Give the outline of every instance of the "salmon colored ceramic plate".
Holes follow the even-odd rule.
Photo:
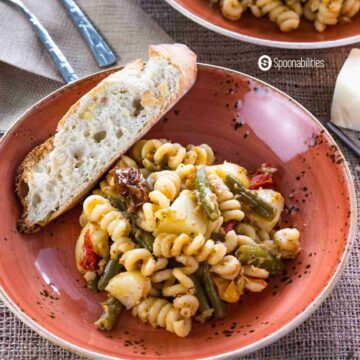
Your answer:
[[[264,293],[245,295],[240,303],[228,308],[228,316],[223,320],[194,325],[191,335],[186,339],[179,338],[161,329],[154,329],[134,318],[127,311],[123,312],[115,330],[107,334],[97,331],[92,323],[98,318],[100,311],[98,303],[105,296],[93,294],[86,288],[75,267],[74,247],[80,228],[78,221],[80,205],[34,235],[24,235],[17,232],[14,225],[21,211],[14,192],[14,178],[16,169],[28,151],[53,134],[58,121],[78,98],[92,88],[112,70],[96,74],[60,89],[31,108],[7,134],[0,144],[0,186],[1,190],[0,285],[2,297],[11,310],[25,323],[44,337],[63,347],[82,355],[98,359],[122,358],[127,359],[186,359],[237,356],[256,350],[278,339],[300,324],[320,305],[333,288],[344,268],[354,236],[356,216],[354,187],[348,167],[334,141],[317,120],[301,106],[284,94],[268,85],[241,73],[200,64],[198,80],[193,88],[151,131],[148,137],[167,138],[185,144],[207,143],[215,149],[218,161],[226,159],[254,169],[263,162],[269,162],[279,168],[278,187],[286,199],[286,213],[282,220],[283,225],[299,227],[302,234],[302,251],[296,259],[287,263],[287,276],[272,279]]]
[[[218,8],[209,8],[209,0],[165,0],[173,7],[187,17],[205,27],[226,36],[234,38],[243,41],[260,45],[283,48],[305,49],[328,48],[356,43],[360,41],[360,14],[356,15],[350,23],[333,26],[328,26],[324,32],[320,33],[315,30],[313,23],[302,18],[300,26],[297,30],[287,33],[281,32],[276,24],[272,22],[267,18],[257,18],[248,12],[242,15],[241,19],[235,22],[227,20],[224,18]]]

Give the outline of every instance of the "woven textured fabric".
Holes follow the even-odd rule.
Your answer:
[[[146,55],[147,48],[153,40],[169,41],[170,39],[157,24],[147,17],[138,5],[139,0],[84,0],[78,0],[78,4],[85,9],[93,24],[101,30],[117,54],[120,63],[125,63],[137,56]],[[59,81],[63,81],[54,67],[44,47],[39,46],[39,41],[32,30],[29,23],[19,10],[5,2],[0,3],[1,24],[0,41],[1,45],[0,54],[0,61],[11,64],[22,69]],[[77,73],[81,77],[85,75],[99,71],[98,67],[80,33],[75,27],[60,1],[45,2],[41,0],[23,0],[30,10],[38,17],[65,55]]]
[[[0,128],[0,132],[4,132],[28,107],[63,84],[63,81],[45,48],[41,44],[28,22],[18,9],[0,0]],[[136,58],[144,58],[147,54],[148,47],[154,42],[168,42],[172,40],[138,5],[139,0],[78,0],[79,5],[84,9],[96,27],[100,29],[117,55],[119,64],[124,64]],[[79,76],[82,77],[100,70],[90,52],[85,42],[67,14],[59,0],[55,0],[44,3],[44,0],[23,0],[29,9],[36,15],[51,35]]]
[[[140,6],[176,41],[185,43],[199,54],[199,61],[232,68],[259,78],[279,88],[293,97],[301,103],[323,122],[329,119],[329,112],[335,80],[339,70],[351,47],[309,51],[295,51],[265,48],[239,42],[214,33],[195,24],[176,12],[162,0],[140,0]],[[248,360],[324,359],[360,359],[360,244],[358,235],[350,259],[343,275],[333,292],[321,307],[307,321],[281,340],[244,358]],[[0,359],[12,360],[17,359],[60,359],[73,360],[81,358],[56,346],[41,338],[15,318],[4,305],[0,305]],[[273,69],[264,73],[257,67],[257,59],[264,54],[281,59],[298,59],[307,57],[325,60],[325,69]],[[360,186],[360,171],[357,158],[346,148],[340,144],[354,176],[357,193]],[[52,90],[50,84],[48,90]]]

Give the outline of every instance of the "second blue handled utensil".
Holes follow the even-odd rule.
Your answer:
[[[116,56],[102,37],[97,31],[90,21],[79,7],[74,0],[61,0],[65,7],[69,13],[74,23],[80,31],[89,47],[93,55],[97,62],[100,67],[106,67],[115,64],[117,60]]]

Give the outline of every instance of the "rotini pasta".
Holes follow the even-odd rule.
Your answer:
[[[243,285],[245,289],[246,289],[252,292],[260,292],[266,288],[267,284],[268,283],[264,280],[269,277],[269,272],[264,269],[256,267],[252,265],[247,265],[243,267],[243,270],[241,276],[242,280],[238,281],[238,286],[239,286]]]
[[[155,328],[160,327],[164,328],[168,331],[174,333],[180,337],[186,337],[190,333],[191,329],[191,319],[181,316],[181,311],[168,301],[164,299],[152,297],[149,297],[133,308],[132,312],[133,316],[138,316],[143,323],[148,323]]]
[[[190,145],[185,148],[177,143],[172,143],[162,139],[160,140],[155,139],[151,140],[142,140],[136,143],[132,148],[131,153],[138,163],[143,165],[146,168],[152,171],[156,171],[167,168],[175,171],[179,165],[184,164],[200,165],[201,164],[211,165],[215,158],[212,150],[208,145],[204,144],[198,146]]]
[[[241,1],[237,0],[222,0],[220,4],[221,11],[224,17],[230,20],[231,20],[235,21],[240,19],[242,14],[246,8],[247,7],[243,5]]]
[[[297,29],[300,23],[300,17],[298,13],[293,10],[285,4],[280,0],[257,0],[256,3],[263,15],[268,15],[271,21],[277,23],[281,31],[288,32]]]
[[[83,202],[83,211],[79,219],[82,230],[76,244],[76,265],[90,288],[107,292],[109,297],[102,305],[105,315],[95,323],[102,330],[110,330],[114,325],[122,304],[145,323],[162,328],[181,337],[187,336],[191,329],[192,319],[203,322],[212,317],[216,319],[225,317],[224,302],[236,304],[245,292],[260,292],[266,288],[269,276],[281,274],[284,269],[283,259],[293,259],[300,250],[300,232],[296,229],[278,229],[278,223],[285,201],[279,192],[259,187],[250,191],[254,179],[248,177],[247,170],[240,166],[229,162],[213,165],[214,153],[208,145],[185,146],[162,139],[138,141],[131,150],[131,156],[124,155],[99,184],[98,188]],[[254,0],[245,7],[258,5],[260,11],[271,16],[280,15],[277,0]],[[288,7],[296,8],[297,0],[289,0]],[[144,166],[145,171],[140,171],[139,166]],[[109,320],[104,324],[104,317]]]
[[[85,214],[83,213],[85,212],[82,212],[79,218],[79,223],[81,227],[84,227],[88,222],[88,220]]]
[[[257,243],[253,238],[247,235],[241,234],[236,233],[234,230],[230,230],[232,231],[227,232],[224,238],[224,244],[227,249],[227,253],[233,253],[235,249],[236,249],[242,245],[256,245]]]
[[[226,248],[224,244],[220,242],[215,243],[212,239],[206,240],[203,234],[198,234],[195,238],[183,233],[179,235],[173,234],[160,234],[155,238],[153,252],[157,256],[163,256],[167,258],[179,256],[182,254],[189,256],[193,256],[199,262],[207,261],[210,265],[214,265],[220,262],[226,254]]]
[[[160,211],[158,210],[169,208],[170,204],[169,198],[163,193],[157,190],[155,190],[149,193],[149,198],[151,201],[144,204],[138,218],[138,226],[144,230],[151,232],[155,231],[157,224],[156,212]]]
[[[223,258],[220,262],[214,265],[210,268],[210,271],[218,275],[222,278],[231,280],[236,278],[240,271],[241,267],[239,260],[234,256],[230,255],[227,255],[223,257]]]
[[[114,168],[138,168],[136,161],[131,158],[131,157],[124,155],[117,161],[117,162]]]
[[[249,224],[245,223],[239,223],[235,228],[235,230],[237,234],[246,236],[257,242],[261,241],[257,233],[257,229],[253,226]]]
[[[344,0],[343,3],[341,10],[341,21],[345,22],[349,22],[359,11],[360,9],[360,0]]]
[[[257,4],[256,2],[258,2],[255,0],[251,0],[250,3],[249,7],[252,13],[255,17],[259,18],[263,16],[263,14],[261,10]]]
[[[120,238],[129,234],[130,230],[130,224],[127,219],[125,219],[121,212],[116,209],[112,206],[108,200],[98,195],[90,195],[85,201],[83,207],[84,214],[88,218],[90,222],[99,224],[101,229],[108,232],[108,234],[112,237],[113,241],[117,241]]]
[[[315,22],[317,17],[317,13],[319,9],[320,5],[320,0],[309,0],[305,3],[304,7],[303,12],[306,19],[310,21]]]
[[[149,277],[155,272],[159,270],[164,269],[167,265],[167,260],[164,258],[160,258],[155,260],[153,256],[149,250],[142,248],[138,248],[136,249],[132,249],[123,254],[119,262],[124,265],[124,266],[127,271],[140,270],[143,276]]]
[[[143,206],[142,210],[139,214],[137,221],[138,226],[142,229],[149,232],[153,232],[155,230],[157,223],[155,214],[160,208],[160,206],[152,203],[145,203]],[[155,201],[159,199],[154,198]]]
[[[170,204],[179,194],[181,187],[181,180],[175,172],[171,171],[163,171],[161,172],[153,173],[148,177],[148,181],[152,184],[154,190],[149,193],[149,198],[150,202],[145,203],[142,208],[142,211],[138,220],[138,225],[143,229],[147,231],[154,231],[157,224],[155,213],[159,210],[168,208]]]
[[[223,218],[223,221],[226,222],[232,220],[240,221],[244,219],[245,215],[241,209],[240,203],[231,192],[220,177],[214,173],[209,173],[208,177],[210,185],[216,196],[219,205],[219,209]]]
[[[209,0],[212,6],[218,4],[223,17],[231,21],[238,21],[244,12],[249,8],[252,14],[259,18],[267,14],[269,19],[278,25],[281,31],[286,32],[296,30],[299,26],[302,15],[308,20],[314,23],[315,29],[320,32],[324,31],[327,26],[339,23],[345,23],[351,21],[358,13],[360,9],[360,0]]]
[[[177,167],[176,172],[180,178],[183,183],[184,183],[188,188],[188,184],[190,184],[192,185],[192,181],[190,182],[187,184],[187,181],[192,179],[196,170],[196,166],[191,164],[180,164],[178,168]],[[190,186],[191,190],[193,187],[193,186]]]
[[[149,168],[153,171],[160,170],[153,167],[155,167],[152,161],[154,154],[159,147],[163,144],[167,142],[165,139],[154,139],[152,140],[141,140],[134,144],[134,145],[130,151],[131,156],[136,160],[138,164],[142,164],[145,168]]]
[[[187,256],[181,255],[176,258],[176,260],[184,265],[183,267],[177,267],[172,269],[171,276],[166,280],[162,289],[163,295],[167,297],[175,297],[179,295],[190,294],[195,292],[195,286],[193,281],[189,275],[193,274],[197,270],[199,266],[198,262],[191,256]]]
[[[328,25],[333,25],[337,24],[341,9],[343,4],[343,0],[321,0],[320,3],[315,22],[315,27],[317,31],[321,32],[325,30]]]
[[[266,279],[269,277],[269,273],[267,270],[253,266],[254,265],[245,265],[243,269],[243,275],[257,278]]]
[[[256,292],[260,292],[266,288],[267,284],[268,283],[264,280],[268,278],[269,274],[266,270],[250,265],[244,265],[241,270],[237,277],[233,279],[227,279],[216,277],[215,282],[217,288],[221,299],[227,302],[233,303],[238,301],[245,291]]]
[[[282,257],[290,259],[295,257],[300,250],[300,241],[299,243],[300,234],[298,230],[296,229],[285,228],[287,229],[282,229],[275,232],[274,237],[275,244],[279,247]]]
[[[214,154],[211,148],[206,144],[204,144],[197,146],[193,145],[189,145],[186,147],[187,151],[184,159],[183,162],[186,166],[187,164],[194,165],[210,165],[214,162],[215,158]]]
[[[241,279],[239,279],[237,283],[239,287],[243,286],[244,288],[245,289],[251,292],[260,292],[264,290],[267,286],[267,282],[264,279],[260,278],[256,278],[245,276],[243,275]]]
[[[186,234],[174,235],[176,234],[160,234],[155,238],[153,250],[155,256],[163,256],[168,258],[173,257],[179,257],[179,255],[183,253],[187,256],[193,256],[197,262],[207,261],[212,266],[211,271],[225,278],[235,278],[238,274],[240,270],[240,263],[235,257],[230,255],[226,256],[227,250],[226,245],[220,242],[215,242],[212,240],[206,240],[204,236],[201,233],[193,238]]]
[[[152,173],[148,178],[148,182],[153,183],[153,191],[149,195],[153,202],[162,203],[162,208],[169,207],[171,202],[177,197],[181,189],[181,179],[177,173],[173,171],[161,171],[163,172]]]
[[[303,12],[303,7],[302,9],[301,1],[299,0],[285,0],[286,5],[290,7],[289,8],[293,10],[301,17]]]
[[[175,298],[173,302],[174,307],[180,310],[180,314],[185,318],[189,318],[193,317],[196,313],[199,307],[199,302],[196,296],[192,295],[183,295]]]
[[[98,224],[103,231],[106,231],[113,241],[111,248],[111,255],[113,258],[120,254],[126,253],[126,252],[135,248],[136,246],[132,240],[128,236],[131,229],[129,221],[124,218],[123,214],[112,206],[108,200],[98,195],[91,195],[84,201],[83,210],[85,215],[90,222]]]

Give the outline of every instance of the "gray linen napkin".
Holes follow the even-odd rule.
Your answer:
[[[63,81],[51,59],[22,13],[4,1],[0,1],[0,132],[6,131],[11,125],[24,111],[38,100],[57,88],[63,85]],[[143,11],[138,4],[138,0],[77,0],[78,4],[87,14],[118,56],[118,64],[124,64],[132,59],[145,57],[149,45],[157,43],[172,42],[171,38],[154,22]],[[60,0],[23,0],[30,10],[37,16],[56,42],[80,77],[96,72],[100,70],[80,34],[69,17]]]

